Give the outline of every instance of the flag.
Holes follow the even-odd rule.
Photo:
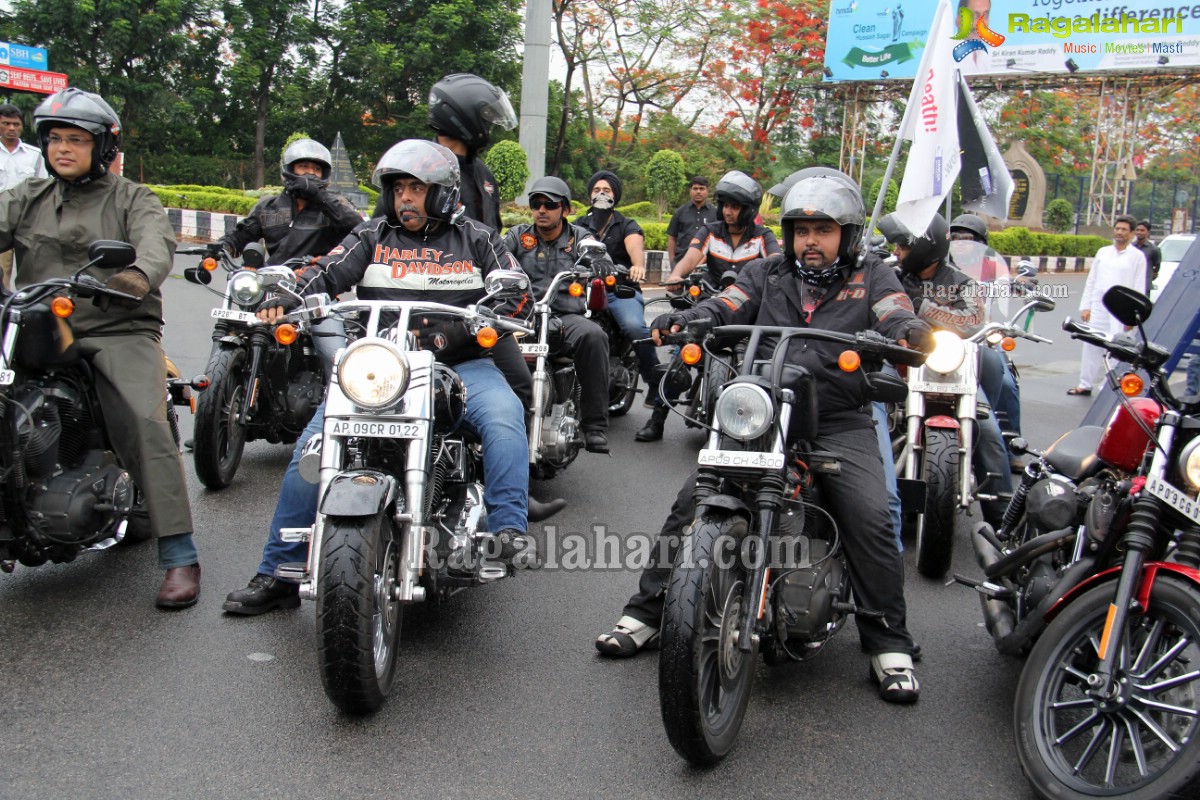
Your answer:
[[[959,75],[958,129],[962,163],[960,182],[963,206],[967,211],[980,212],[1001,219],[1006,219],[1014,185],[1000,152],[981,115],[965,79]]]
[[[912,141],[894,215],[911,231],[923,231],[943,203],[961,169],[956,113],[956,64],[953,57],[954,35],[954,20],[949,0],[940,0],[908,102],[907,121],[902,137]]]

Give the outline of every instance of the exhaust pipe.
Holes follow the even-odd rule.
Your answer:
[[[982,611],[986,627],[998,646],[1005,639],[1012,634],[1016,623],[1015,616],[1009,606],[1004,602],[981,593],[980,598]],[[987,523],[979,523],[974,527],[971,537],[978,563],[987,575],[992,566],[1002,560],[1003,554],[979,531]]]

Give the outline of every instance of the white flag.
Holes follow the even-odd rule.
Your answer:
[[[954,36],[953,17],[949,0],[941,0],[937,7],[923,56],[909,98],[908,121],[901,136],[912,141],[898,197],[896,216],[910,231],[924,231],[935,213],[939,210],[959,173],[960,159],[956,109],[956,64],[953,58]]]

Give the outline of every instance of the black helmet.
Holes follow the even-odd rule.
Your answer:
[[[785,196],[781,209],[781,224],[784,252],[789,259],[795,260],[794,237],[794,223],[798,220],[830,219],[841,226],[841,237],[836,263],[818,272],[812,272],[799,265],[807,280],[819,283],[831,281],[841,267],[854,264],[860,250],[865,219],[865,209],[859,188],[849,177],[837,171],[829,171],[798,179]]]
[[[488,146],[492,124],[510,130],[516,127],[517,119],[507,94],[479,76],[467,73],[447,75],[432,87],[429,99],[429,124],[436,132],[464,142],[471,153],[479,151]]]
[[[742,208],[738,218],[739,225],[747,229],[758,214],[763,194],[761,186],[752,178],[741,171],[734,170],[726,173],[717,183],[714,192],[719,212],[726,202],[738,205]]]
[[[329,149],[312,139],[304,138],[295,140],[285,149],[281,158],[281,177],[286,185],[290,181],[295,181],[298,177],[292,170],[292,165],[299,161],[309,161],[319,164],[322,168],[321,185],[327,185],[332,173],[332,159]]]
[[[98,95],[72,87],[60,91],[46,98],[34,111],[34,123],[39,143],[48,171],[58,177],[48,157],[48,141],[50,128],[65,126],[77,127],[93,134],[95,142],[90,171],[76,183],[86,183],[102,176],[117,156],[120,144],[121,123],[119,117],[109,104]]]
[[[545,176],[533,182],[529,189],[528,194],[531,198],[535,195],[542,195],[560,203],[564,209],[571,209],[571,194],[568,185],[558,177],[550,176]]]
[[[962,214],[953,219],[950,223],[949,228],[952,239],[969,238],[977,242],[988,243],[988,229],[986,223],[978,216],[971,214]],[[962,235],[968,233],[970,237]]]
[[[924,232],[919,235],[912,234],[910,230],[891,213],[881,219],[878,226],[889,242],[909,247],[909,253],[900,263],[900,267],[903,272],[915,274],[922,271],[934,263],[945,260],[949,252],[949,227],[940,213],[935,213]]]
[[[402,176],[410,176],[424,182],[429,187],[425,202],[427,218],[437,221],[450,221],[458,206],[460,190],[460,170],[456,156],[442,145],[424,140],[404,140],[394,145],[381,157],[372,176],[372,182],[380,187],[386,215],[392,223],[398,222],[392,185],[396,179]]]

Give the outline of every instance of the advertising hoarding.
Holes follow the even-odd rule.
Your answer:
[[[0,65],[32,70],[44,71],[48,69],[48,55],[46,49],[27,46],[19,43],[0,42]]]
[[[67,87],[68,78],[65,74],[36,70],[23,69],[9,66],[0,66],[0,88],[51,94]]]

